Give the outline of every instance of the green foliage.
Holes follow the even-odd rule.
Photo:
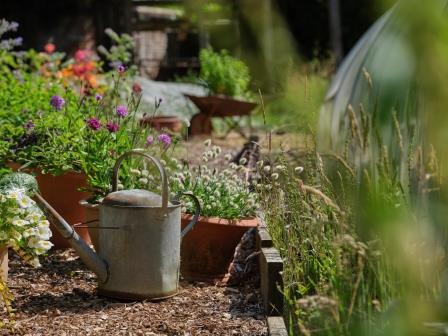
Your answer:
[[[279,93],[274,95],[272,101],[267,100],[265,113],[266,119],[266,124],[271,127],[280,129],[285,131],[302,132],[308,132],[316,129],[318,112],[324,98],[328,83],[328,79],[324,74],[316,73],[311,73],[308,75],[301,75],[297,74],[289,77],[286,83]]]
[[[0,179],[0,192],[4,192],[8,190],[16,188],[25,190],[27,194],[31,196],[39,191],[37,182],[34,176],[24,173],[18,172],[14,172],[16,173],[11,173],[4,176]]]
[[[201,68],[199,77],[201,82],[205,83],[206,87],[214,94],[224,94],[233,97],[244,97],[248,92],[248,87],[251,79],[248,67],[241,61],[229,55],[227,51],[223,50],[219,52],[215,52],[211,49],[202,49],[199,56]]]
[[[108,50],[103,46],[99,46],[98,49],[99,54],[103,55],[108,62],[110,66],[115,67],[121,64],[127,67],[128,71],[130,71],[132,75],[135,75],[137,71],[137,67],[133,63],[133,54],[135,43],[133,39],[130,35],[126,34],[118,34],[108,27],[105,32],[112,41],[112,47]]]
[[[414,208],[410,206],[414,197],[427,197],[438,188],[430,189],[426,185],[436,186],[438,181],[437,162],[433,155],[429,162],[423,161],[420,149],[414,145],[412,139],[403,140],[403,131],[399,126],[395,128],[393,141],[399,144],[403,158],[392,160],[390,153],[375,131],[376,125],[361,112],[357,113],[350,107],[347,111],[346,117],[351,128],[347,135],[346,144],[347,151],[342,156],[332,153],[318,153],[314,150],[307,151],[301,159],[301,167],[295,168],[290,159],[284,154],[277,158],[269,157],[270,161],[278,164],[263,168],[260,172],[263,177],[258,187],[267,225],[285,263],[283,273],[284,293],[287,304],[286,316],[290,324],[290,334],[319,335],[388,334],[392,317],[387,314],[393,303],[404,299],[407,292],[411,289],[413,298],[418,297],[423,301],[435,302],[442,293],[441,279],[445,268],[446,258],[441,250],[443,242],[425,229],[425,215],[421,216],[422,207]],[[403,182],[400,161],[408,162],[409,174],[420,188],[419,196],[413,195]],[[424,249],[409,250],[409,244],[439,246],[429,251]],[[369,162],[369,153],[379,153],[373,162]]]

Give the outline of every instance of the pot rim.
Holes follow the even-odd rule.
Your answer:
[[[203,223],[218,225],[246,227],[256,227],[260,224],[257,216],[250,217],[246,217],[237,219],[227,219],[219,217],[208,217],[200,216],[198,219],[198,223],[202,222]],[[186,213],[182,213],[181,216],[182,219],[190,220],[194,216]]]

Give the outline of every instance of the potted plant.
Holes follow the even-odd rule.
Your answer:
[[[250,98],[248,87],[251,80],[249,69],[244,62],[229,55],[227,51],[223,50],[219,52],[215,52],[211,49],[202,49],[200,52],[200,63],[201,67],[198,80],[195,83],[205,86],[208,90],[209,94],[205,97],[186,95],[199,109],[200,113],[195,115],[191,120],[190,134],[194,135],[199,134],[210,134],[212,130],[211,117],[221,117],[246,116],[256,107],[255,103],[248,101]]]
[[[42,212],[31,197],[37,190],[37,185],[34,179],[27,174],[15,173],[3,177],[0,181],[0,293],[0,299],[5,305],[8,313],[12,313],[11,302],[13,298],[6,285],[8,268],[8,249],[12,249],[26,262],[35,267],[40,267],[39,256],[43,255],[52,247],[52,243],[48,241],[52,234],[49,228],[49,223]]]
[[[238,164],[230,162],[231,157],[229,153],[223,157],[220,146],[211,146],[211,141],[207,140],[205,144],[206,148],[202,157],[202,162],[196,165],[178,165],[177,169],[170,178],[172,191],[176,193],[191,191],[201,202],[202,216],[193,231],[183,240],[181,250],[181,272],[184,278],[193,280],[216,279],[224,279],[227,273],[237,245],[245,232],[250,228],[257,226],[258,222],[255,216],[256,204],[256,194],[250,191],[244,159]],[[194,204],[186,202],[181,224],[186,225],[194,212]]]

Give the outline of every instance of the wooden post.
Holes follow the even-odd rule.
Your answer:
[[[265,311],[268,316],[282,315],[283,309],[283,295],[279,289],[282,288],[283,284],[281,274],[283,270],[283,262],[277,249],[273,247],[261,248],[260,259],[260,287]]]
[[[340,63],[343,57],[343,52],[342,33],[341,24],[340,7],[339,0],[329,0],[329,24],[331,40],[336,59],[338,65]]]

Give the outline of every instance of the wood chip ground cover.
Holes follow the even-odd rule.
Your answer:
[[[258,272],[254,255],[252,237],[246,237],[238,247],[231,279],[227,285],[207,283],[190,283],[181,281],[179,294],[171,299],[158,302],[125,302],[96,296],[96,276],[86,268],[72,250],[53,251],[43,261],[43,267],[38,270],[25,266],[14,256],[10,257],[10,270],[8,283],[15,296],[16,322],[15,331],[1,330],[0,335],[111,335],[266,335],[266,327],[258,287]]]

